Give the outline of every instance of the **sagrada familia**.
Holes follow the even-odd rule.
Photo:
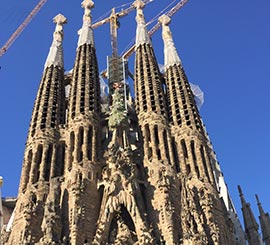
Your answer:
[[[1,234],[1,245],[63,244],[80,245],[84,244],[147,245],[163,244],[172,245],[177,244],[192,245],[213,244],[217,245],[270,244],[270,224],[269,215],[265,213],[258,199],[262,237],[259,233],[257,224],[249,204],[245,200],[241,189],[239,186],[245,229],[244,233],[228,191],[219,165],[197,107],[191,87],[174,44],[169,25],[171,19],[165,15],[159,17],[164,45],[164,73],[160,72],[143,14],[144,3],[140,0],[136,0],[133,5],[137,12],[136,17],[137,27],[136,34],[134,80],[134,99],[125,80],[125,61],[118,56],[109,57],[110,65],[107,72],[110,84],[110,92],[107,96],[101,94],[99,74],[92,23],[91,10],[94,5],[93,0],[84,0],[81,5],[84,9],[83,23],[79,36],[76,58],[73,69],[70,73],[65,73],[63,62],[63,26],[66,22],[66,18],[59,14],[54,19],[56,27],[34,106],[26,144],[18,195],[14,209],[8,223],[3,228]],[[0,209],[8,208],[8,200],[3,200]],[[3,226],[2,210],[1,222]]]

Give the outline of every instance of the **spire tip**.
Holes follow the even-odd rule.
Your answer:
[[[94,3],[92,0],[84,0],[81,4],[82,8],[86,8],[84,9],[89,8],[90,9],[94,7],[95,4]]]
[[[145,5],[145,3],[144,2],[140,0],[137,0],[133,2],[135,3],[131,4],[137,9],[143,9]]]
[[[165,14],[161,16],[161,18],[160,16],[158,20],[161,25],[169,25],[171,21],[171,18]]]
[[[58,25],[62,25],[67,23],[67,19],[64,15],[60,14],[56,15],[53,19],[54,23]]]
[[[259,198],[257,194],[255,194],[256,200],[257,200],[257,204],[260,205],[261,204]]]
[[[238,185],[238,189],[240,197],[241,196],[243,196],[243,193],[240,185]]]

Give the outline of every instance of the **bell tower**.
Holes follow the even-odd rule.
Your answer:
[[[227,228],[233,225],[229,222],[227,211],[220,198],[216,181],[214,177],[214,159],[212,159],[212,150],[200,116],[195,101],[191,88],[174,44],[169,26],[170,20],[169,16],[163,15],[159,20],[162,26],[162,35],[164,43],[165,69],[165,73],[166,93],[169,110],[169,122],[173,139],[174,151],[177,175],[180,183],[181,197],[181,227],[183,234],[183,243],[216,244],[233,244],[233,239],[232,230]]]
[[[23,242],[34,243],[38,242],[46,231],[50,228],[57,238],[60,235],[61,227],[57,221],[53,224],[48,224],[44,227],[43,222],[51,222],[48,220],[54,216],[58,216],[57,210],[60,204],[60,179],[63,175],[64,167],[63,157],[61,157],[60,148],[60,129],[64,122],[65,105],[64,96],[64,78],[63,55],[62,45],[63,35],[63,26],[66,22],[66,18],[60,14],[53,19],[56,25],[52,44],[44,67],[44,70],[37,95],[34,107],[26,145],[21,178],[17,203],[15,209],[15,218],[13,224],[13,228],[9,240],[9,244],[22,244]],[[54,207],[53,210],[48,211],[47,207],[53,203]]]

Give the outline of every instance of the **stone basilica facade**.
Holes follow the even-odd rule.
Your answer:
[[[101,96],[99,74],[93,31],[91,24],[91,10],[94,4],[91,0],[84,0],[82,4],[85,11],[79,37],[76,58],[72,72],[68,74],[64,74],[62,45],[63,37],[63,25],[67,22],[63,14],[55,17],[56,28],[35,103],[26,145],[18,196],[15,208],[7,229],[1,233],[2,244],[12,245],[17,244],[70,244],[74,245],[91,244],[138,244],[142,245],[159,244],[196,244],[246,244],[245,237],[235,211],[212,147],[195,102],[194,97],[179,56],[175,48],[169,26],[170,18],[165,15],[158,20],[162,26],[162,36],[164,41],[165,71],[161,74],[146,26],[143,13],[144,2],[137,0],[132,4],[137,12],[136,19],[137,23],[134,72],[135,100],[130,94],[125,79],[125,71],[120,69],[125,61],[112,55],[109,71],[110,91],[109,96]],[[258,227],[250,236],[255,239],[249,244],[259,244]],[[241,191],[241,200],[246,204]]]

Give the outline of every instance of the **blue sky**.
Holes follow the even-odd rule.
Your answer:
[[[237,191],[237,184],[241,185],[247,199],[251,204],[257,215],[254,193],[258,194],[265,209],[269,211],[270,193],[269,195],[270,133],[269,121],[270,117],[269,102],[270,81],[269,77],[270,37],[269,25],[270,21],[270,0],[259,0],[255,2],[250,0],[236,0],[218,1],[210,0],[200,1],[190,0],[173,18],[171,26],[176,46],[180,55],[190,82],[198,84],[205,93],[205,102],[201,110],[201,114],[209,134],[221,166],[232,197],[240,215],[240,203]],[[0,95],[0,110],[1,114],[0,127],[0,175],[4,176],[3,196],[16,196],[18,187],[24,149],[31,114],[44,63],[52,40],[52,34],[54,30],[53,17],[60,12],[68,18],[68,23],[65,27],[64,54],[65,58],[65,69],[70,71],[74,62],[77,39],[77,31],[80,27],[83,12],[80,6],[80,1],[49,0],[44,7],[4,56],[0,58],[0,82],[1,86]],[[26,15],[37,4],[38,0],[2,0],[0,12],[0,46],[2,46]],[[111,54],[109,31],[109,26],[105,25],[95,30],[96,45],[100,71],[106,69],[106,56]],[[135,36],[134,12],[119,20],[121,24],[119,31],[119,54],[123,51]],[[96,6],[92,13],[94,21],[109,11],[113,7],[130,2],[121,0],[96,0]],[[155,0],[145,8],[146,21],[150,20],[173,0]],[[160,30],[153,36],[153,43],[159,63],[163,63],[163,47]],[[134,55],[130,59],[130,69],[133,70],[133,63]]]

